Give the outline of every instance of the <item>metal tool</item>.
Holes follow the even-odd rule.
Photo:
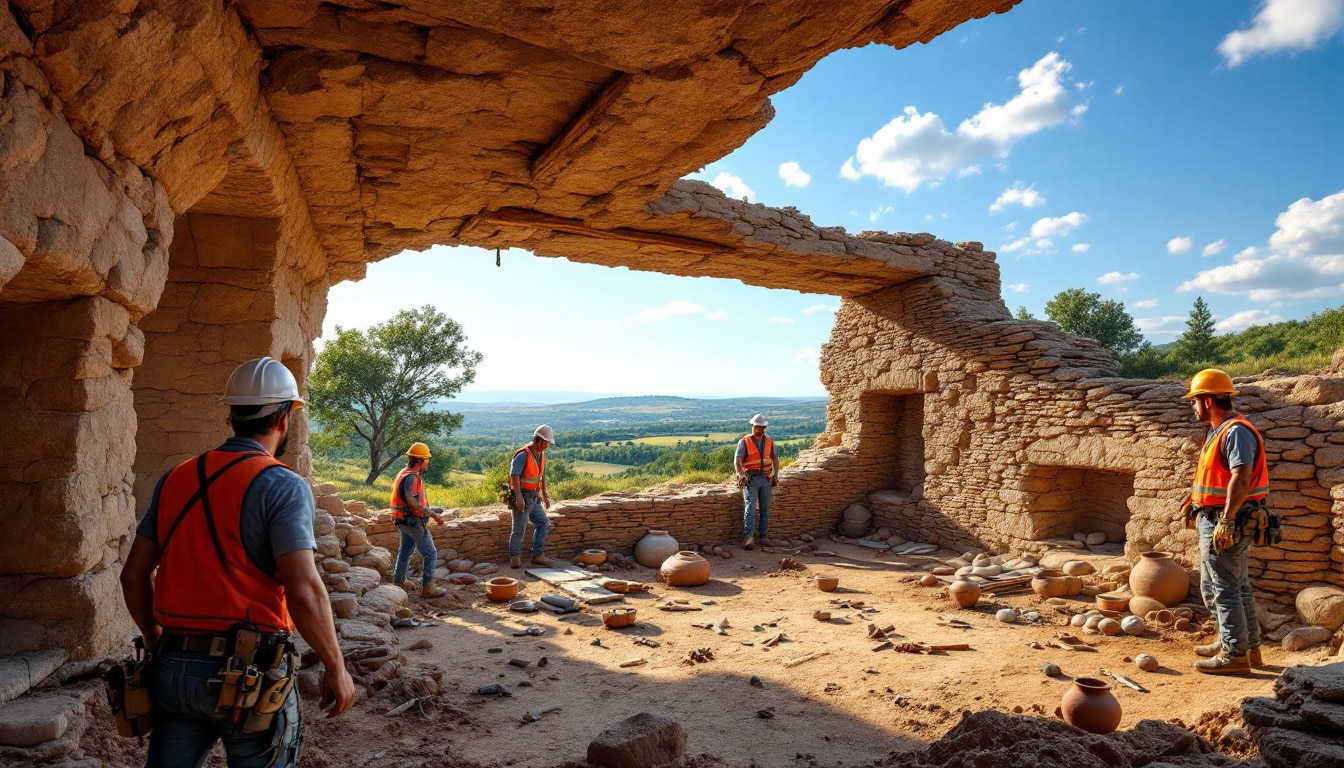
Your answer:
[[[1128,678],[1121,675],[1115,674],[1102,668],[1101,674],[1112,678],[1124,685],[1140,692],[1146,693],[1151,692],[1140,684]]]

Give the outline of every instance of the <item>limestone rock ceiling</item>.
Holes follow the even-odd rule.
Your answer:
[[[1017,0],[790,0],[784,3],[741,0],[521,2],[504,0],[451,3],[429,0],[364,1],[238,0],[234,4],[263,53],[262,93],[284,134],[334,277],[358,276],[364,263],[407,249],[457,243],[532,249],[540,253],[682,274],[731,276],[761,285],[759,256],[789,251],[786,243],[760,244],[720,219],[699,220],[687,206],[659,201],[679,178],[737,148],[773,115],[768,96],[792,84],[822,57],[835,50],[877,42],[901,46],[928,39],[966,20],[1010,8]],[[832,293],[861,293],[926,271],[853,259],[834,245],[797,254],[788,269],[813,289],[828,285]],[[798,288],[794,280],[769,281]]]

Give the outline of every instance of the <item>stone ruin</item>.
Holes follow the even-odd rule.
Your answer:
[[[368,262],[436,244],[518,248],[575,261],[836,295],[842,303],[819,370],[830,396],[825,433],[781,478],[775,529],[782,537],[833,526],[846,506],[866,504],[875,523],[911,540],[1028,553],[1080,531],[1102,533],[1129,556],[1157,548],[1194,563],[1196,542],[1174,513],[1192,473],[1202,429],[1190,416],[1179,384],[1118,378],[1115,362],[1095,344],[1043,322],[1014,320],[1002,300],[996,257],[976,242],[952,244],[928,235],[817,228],[802,212],[737,202],[705,184],[679,179],[736,148],[772,117],[769,96],[791,85],[830,51],[876,43],[902,47],[926,41],[970,19],[1010,10],[1017,0],[799,0],[785,6],[737,0],[652,4],[637,0],[447,4],[415,0],[11,0],[0,13],[0,414],[0,656],[22,654],[30,671],[96,657],[127,641],[133,630],[116,581],[137,519],[159,474],[226,435],[217,397],[230,369],[250,357],[273,355],[305,381],[332,284],[361,277]],[[1263,375],[1240,381],[1239,407],[1265,432],[1284,544],[1252,551],[1252,578],[1268,603],[1289,606],[1304,585],[1344,585],[1344,356],[1328,369],[1306,376]],[[726,541],[735,529],[737,494],[721,486],[606,496],[557,505],[556,547],[629,547],[651,526]],[[509,524],[490,511],[444,528],[439,546],[482,560],[501,553]],[[389,528],[374,517],[363,530],[371,548],[387,544]],[[311,463],[301,451],[292,466],[307,475]]]

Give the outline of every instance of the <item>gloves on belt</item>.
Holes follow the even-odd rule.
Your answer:
[[[1187,494],[1180,507],[1185,529],[1193,530],[1197,528],[1198,509],[1193,503],[1193,499],[1191,495]]]
[[[1217,522],[1212,537],[1212,546],[1214,554],[1220,554],[1238,543],[1241,538],[1240,529],[1231,521],[1227,521],[1220,518]]]

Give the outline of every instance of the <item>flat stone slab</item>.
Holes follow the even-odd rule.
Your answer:
[[[561,566],[548,568],[527,568],[524,572],[550,584],[558,584],[563,582],[593,580],[598,577],[594,574],[576,566]]]
[[[65,734],[74,716],[74,709],[83,705],[79,700],[65,696],[55,695],[39,697],[34,696],[20,698],[0,708],[0,744],[11,746],[31,747],[58,739]]]
[[[13,701],[46,678],[67,661],[69,655],[68,650],[63,648],[57,648],[35,653],[10,656],[0,658],[0,705]]]
[[[613,592],[602,587],[599,579],[605,581],[608,577],[596,574],[574,566],[552,568],[528,568],[525,572],[562,591],[590,604],[598,604],[623,600],[623,595]]]

